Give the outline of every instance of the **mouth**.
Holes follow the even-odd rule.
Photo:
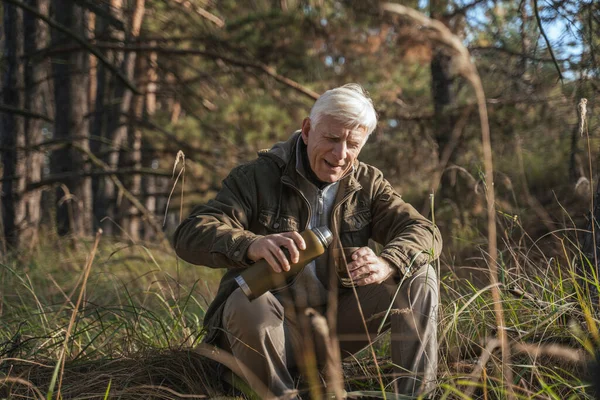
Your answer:
[[[330,168],[334,168],[335,169],[340,168],[340,169],[344,167],[344,165],[340,165],[331,163],[324,159],[324,161]]]

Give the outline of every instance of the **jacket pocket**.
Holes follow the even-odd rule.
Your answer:
[[[353,232],[369,227],[372,219],[371,217],[371,213],[369,209],[364,209],[348,214],[344,215],[341,224],[341,232]]]
[[[300,224],[298,219],[294,217],[285,215],[280,215],[277,219],[275,212],[270,210],[261,210],[259,217],[259,223],[265,227],[268,232],[275,233],[294,231],[298,231],[300,227]]]
[[[372,217],[369,209],[362,209],[348,214],[344,214],[340,226],[340,238],[343,246],[358,246],[360,247],[368,245],[368,242],[371,235],[371,225]]]

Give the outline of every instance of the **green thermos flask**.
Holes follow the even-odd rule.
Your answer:
[[[266,260],[262,259],[246,269],[239,275],[234,278],[250,301],[260,296],[269,290],[284,286],[288,278],[298,273],[309,263],[324,253],[326,249],[334,239],[332,233],[327,226],[322,226],[303,231],[301,234],[306,244],[306,250],[299,250],[299,261],[296,263],[290,263],[290,269],[279,273],[275,272]]]

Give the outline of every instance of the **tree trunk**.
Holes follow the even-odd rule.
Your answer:
[[[130,115],[133,96],[132,91],[127,88],[120,82],[115,81],[115,101],[119,103],[112,111],[107,135],[110,142],[110,150],[105,161],[110,167],[115,169],[119,166],[121,153],[128,137],[128,128],[129,122],[127,116]],[[136,39],[139,35],[145,9],[145,0],[135,0],[135,3],[130,24],[130,30],[127,39],[132,40]],[[126,52],[123,57],[121,65],[121,69],[129,81],[134,81],[134,76],[136,60],[136,52]],[[108,177],[104,182],[104,197],[109,202],[116,198],[116,189],[114,184]],[[107,207],[107,214],[115,223],[120,224],[125,231],[129,231],[128,227],[123,225],[124,222],[121,217],[115,213],[117,205]],[[111,0],[111,10],[116,18],[123,19],[123,8],[121,0]],[[118,37],[125,39],[124,35],[119,33]]]
[[[158,75],[157,72],[158,53],[152,51],[149,56],[147,74],[146,103],[146,112],[148,117],[152,117],[156,110],[156,95]],[[157,187],[157,176],[147,175],[142,178],[142,188],[145,199],[144,204],[152,218],[157,219],[157,199],[156,195]],[[153,151],[149,151],[145,158],[143,153],[142,164],[152,168],[158,168],[158,155]],[[148,223],[144,227],[144,240],[147,241],[151,240],[155,237],[155,233]],[[150,43],[153,46],[157,43]]]
[[[15,248],[19,245],[19,239],[25,218],[25,205],[22,199],[26,183],[25,176],[26,171],[25,154],[23,149],[26,144],[25,135],[25,122],[24,117],[3,112],[0,116],[2,123],[0,127],[0,142],[2,146],[3,177],[12,179],[3,180],[1,198],[2,218],[4,231],[3,235],[8,245]],[[22,59],[24,51],[23,46],[23,14],[21,9],[9,4],[4,4],[5,68],[2,96],[3,103],[19,109],[24,109],[24,66]]]
[[[142,158],[141,150],[142,144],[142,131],[139,125],[135,122],[142,118],[144,106],[144,95],[135,95],[133,98],[133,105],[131,115],[128,126],[128,144],[129,150],[124,158],[124,164],[131,168],[140,169]],[[141,223],[140,212],[129,200],[124,199],[122,205],[123,227],[126,228],[130,238],[135,241],[139,240],[140,236]],[[134,174],[124,177],[124,183],[129,189],[132,195],[139,199],[141,198],[141,175]],[[145,77],[147,76],[146,65],[142,57],[138,57],[136,64],[136,75],[143,78],[143,80],[137,80],[138,87],[146,87]]]
[[[47,114],[45,104],[52,101],[42,83],[50,69],[48,60],[36,61],[25,59],[25,101],[26,109],[36,114]],[[42,133],[44,122],[40,119],[27,119],[25,128],[27,149],[25,153],[26,161],[26,184],[39,182],[42,178],[42,172],[44,160],[44,154],[38,150],[33,150],[29,147],[39,145],[44,139]],[[24,194],[23,199],[25,206],[25,213],[26,222],[22,237],[22,242],[27,243],[30,248],[38,242],[38,232],[41,220],[41,204],[42,192],[40,188]],[[47,24],[28,12],[24,10],[24,48],[26,54],[33,54],[43,48],[47,47],[49,39],[49,30]],[[49,16],[49,0],[26,0],[27,4],[45,16]]]
[[[452,134],[456,121],[447,111],[455,102],[454,96],[452,90],[453,75],[451,70],[452,58],[446,49],[441,46],[433,49],[433,55],[430,66],[431,70],[431,90],[434,107],[434,135],[438,148],[438,173],[441,179],[439,180],[440,190],[436,197],[439,198],[454,198],[456,188],[453,184],[448,174],[443,171],[448,164],[453,164],[456,157],[456,143],[451,143]],[[431,18],[444,22],[442,17],[447,7],[447,1],[432,1],[430,3],[430,8]],[[451,152],[447,162],[443,166],[441,158],[447,146],[454,146],[454,151]],[[429,203],[424,208],[425,214],[429,213]],[[431,191],[437,191],[439,187],[432,187]]]
[[[101,63],[96,65],[95,76],[96,81],[95,90],[94,108],[91,120],[92,122],[91,130],[90,151],[98,157],[103,148],[102,140],[106,135],[109,117],[107,104],[105,104],[109,87],[108,82],[108,78],[105,65]],[[107,210],[109,201],[105,196],[105,184],[107,180],[105,176],[93,176],[92,181],[94,224],[94,229],[102,228],[105,235],[111,235],[113,224],[109,221],[102,221],[108,214]],[[110,28],[109,25],[101,15],[96,15],[94,35],[97,40],[107,40]],[[108,13],[110,8],[107,3],[103,2],[98,5]],[[106,55],[108,59],[113,61],[109,50]],[[91,73],[89,78],[92,79]]]
[[[88,99],[87,93],[89,74],[88,52],[75,50],[68,53],[59,55],[54,63],[56,112],[54,138],[71,139],[69,146],[53,151],[51,163],[52,173],[62,173],[76,171],[89,171],[90,167],[87,162],[89,146]],[[91,234],[92,206],[91,181],[89,177],[73,177],[65,181],[57,190],[58,205],[57,214],[57,227],[60,234],[72,233],[79,236]],[[57,21],[82,36],[86,36],[87,28],[87,12],[69,0],[53,0]],[[53,41],[56,46],[73,45],[71,37],[60,32],[54,32]]]

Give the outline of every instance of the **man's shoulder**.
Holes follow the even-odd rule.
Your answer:
[[[281,168],[276,161],[269,157],[266,157],[261,154],[256,158],[241,164],[232,169],[230,175],[236,175],[257,176],[263,178],[267,178],[270,176],[279,176],[281,173]]]
[[[372,181],[383,179],[383,173],[381,170],[374,166],[361,161],[358,161],[355,167],[355,177],[359,182]]]

